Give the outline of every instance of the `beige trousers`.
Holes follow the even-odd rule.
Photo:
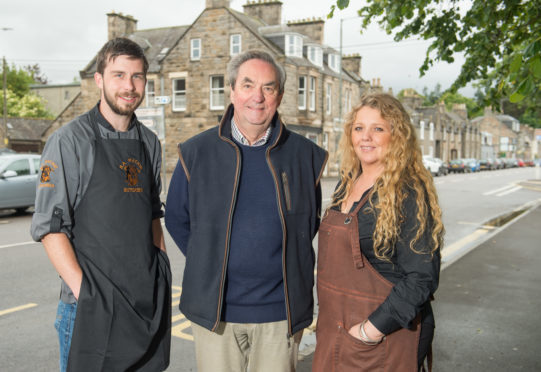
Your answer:
[[[264,323],[250,323],[246,324],[221,322],[216,331],[212,332],[192,322],[192,331],[194,337],[198,372],[295,372],[297,362],[299,345],[303,331],[299,331],[291,337],[287,336],[288,330],[287,320],[278,322]]]

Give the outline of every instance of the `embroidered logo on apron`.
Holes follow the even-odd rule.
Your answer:
[[[138,160],[133,158],[129,158],[126,162],[122,162],[122,164],[118,167],[125,172],[125,181],[129,187],[124,187],[123,192],[142,192],[144,188],[138,187],[139,181],[139,175],[143,168],[141,164]]]

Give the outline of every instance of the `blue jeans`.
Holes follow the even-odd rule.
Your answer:
[[[65,372],[67,368],[68,359],[76,313],[77,303],[70,304],[59,301],[55,323],[54,325],[58,333],[60,349],[60,372]]]

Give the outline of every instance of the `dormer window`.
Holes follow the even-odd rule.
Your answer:
[[[285,36],[285,47],[286,55],[292,57],[297,57],[302,58],[303,43],[302,38],[301,36],[292,34],[288,34],[286,35]]]
[[[307,50],[307,55],[309,60],[315,65],[319,67],[323,67],[323,52],[321,48],[313,46],[309,46]]]
[[[330,68],[334,71],[339,73],[340,71],[340,59],[338,54],[328,54],[328,58],[327,62],[329,67]]]

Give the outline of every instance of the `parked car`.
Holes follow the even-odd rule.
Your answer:
[[[471,158],[464,159],[464,160],[470,172],[478,172],[480,171],[480,167],[479,162],[477,159]]]
[[[492,170],[496,169],[495,163],[490,159],[483,159],[479,160],[479,166],[480,170]]]
[[[508,158],[510,159],[506,159],[506,168],[511,168],[518,167],[518,163],[516,159]]]
[[[443,164],[443,162],[439,159],[434,158],[428,155],[424,155],[423,158],[423,163],[426,169],[430,171],[430,173],[434,176],[438,176],[443,175],[445,174],[443,168],[442,170]]]
[[[517,160],[518,167],[524,167],[525,165],[525,161],[524,163],[523,159],[520,158],[518,159]]]
[[[528,160],[525,160],[524,162],[525,166],[530,167],[536,166],[535,165],[534,160],[530,160],[532,159]]]
[[[34,205],[34,201],[36,193],[36,184],[39,171],[40,159],[40,155],[32,154],[5,154],[0,157],[0,209],[16,209],[19,213]]]
[[[445,163],[442,159],[438,158],[433,158],[434,160],[440,164],[440,169],[439,167],[440,175],[446,175],[449,173],[448,164]]]
[[[506,166],[505,165],[504,159],[499,158],[495,158],[497,159],[494,159],[494,163],[495,169],[502,169]]]
[[[468,167],[463,159],[455,159],[450,161],[449,166],[449,171],[455,173],[462,173],[469,172],[469,168]]]
[[[0,147],[0,155],[8,154],[12,154],[16,153],[15,151],[9,148],[2,147],[1,149]]]

